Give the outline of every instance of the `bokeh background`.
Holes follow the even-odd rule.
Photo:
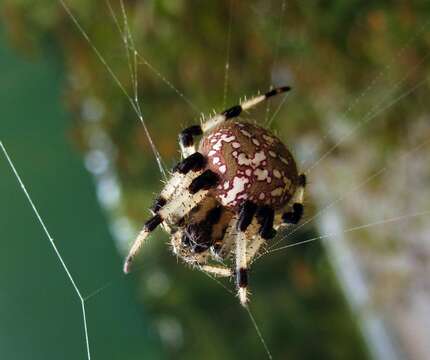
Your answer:
[[[158,230],[145,247],[135,272],[129,276],[121,275],[122,259],[141,224],[149,214],[147,208],[162,185],[161,176],[145,130],[131,104],[136,90],[144,122],[167,169],[179,159],[177,133],[207,113],[235,104],[240,97],[267,90],[271,85],[290,84],[294,91],[245,117],[269,125],[288,144],[309,179],[305,224],[284,234],[276,247],[322,237],[308,243],[273,252],[255,263],[251,272],[252,313],[274,359],[429,359],[430,297],[429,271],[430,151],[429,84],[430,4],[424,1],[231,1],[154,0],[117,2],[69,0],[65,2],[91,40],[87,41],[59,1],[5,0],[1,3],[0,65],[0,136],[85,299],[92,359],[259,359],[268,358],[249,315],[229,291],[235,288],[229,280],[219,283],[180,264],[168,250],[167,235]],[[86,359],[86,350],[80,302],[3,155],[0,159],[0,223],[1,235],[0,356],[5,359]],[[111,74],[94,50],[106,60]],[[128,29],[132,36],[123,41]]]

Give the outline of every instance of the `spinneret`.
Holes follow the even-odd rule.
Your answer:
[[[276,235],[276,230],[283,225],[298,223],[303,215],[303,200],[306,177],[299,174],[293,157],[281,140],[262,127],[236,119],[240,114],[273,96],[290,90],[290,87],[280,87],[231,107],[209,119],[200,125],[194,125],[182,131],[179,137],[179,142],[184,159],[174,167],[172,175],[155,201],[151,209],[153,216],[146,222],[130,250],[124,265],[124,272],[130,272],[135,256],[151,232],[160,224],[171,234],[171,244],[173,252],[186,263],[216,276],[235,277],[239,300],[245,307],[248,300],[248,268],[263,245]],[[202,136],[196,152],[195,145],[195,136]],[[219,260],[226,261],[228,265],[219,265]],[[229,264],[232,255],[235,259]]]

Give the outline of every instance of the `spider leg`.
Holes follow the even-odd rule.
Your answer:
[[[288,92],[291,88],[288,86],[284,86],[282,87],[278,87],[271,90],[262,95],[254,97],[239,104],[229,108],[209,119],[209,120],[202,124],[202,131],[205,132],[209,131],[221,123],[232,118],[238,117],[242,112],[250,109],[272,97],[281,93]]]
[[[260,236],[262,235],[257,234],[253,239],[248,246],[247,251],[247,262],[249,265],[257,254],[263,244],[267,241]]]
[[[240,302],[243,306],[246,306],[248,299],[248,293],[247,289],[248,283],[248,274],[247,251],[247,235],[246,231],[252,221],[257,209],[256,205],[250,201],[246,201],[241,207],[239,213],[236,226],[235,246],[236,268],[236,284],[238,291],[238,295]]]
[[[257,210],[256,216],[260,225],[259,234],[263,239],[267,240],[272,238],[277,234],[273,227],[274,224],[275,212],[273,208],[269,206],[260,206]]]
[[[135,256],[142,246],[144,242],[151,232],[160,224],[173,215],[178,218],[182,218],[193,208],[207,196],[209,189],[218,183],[218,176],[210,170],[207,170],[202,173],[193,179],[188,187],[187,191],[183,191],[180,195],[166,204],[150,219],[144,224],[143,228],[137,237],[130,250],[124,265],[124,272],[127,273],[130,271],[131,265]]]
[[[202,265],[198,266],[198,268],[203,271],[216,276],[223,277],[230,277],[232,276],[232,272],[230,268],[224,266],[210,265]]]
[[[247,251],[247,263],[249,264],[258,252],[261,246],[268,240],[272,238],[276,235],[276,231],[273,227],[274,223],[275,213],[274,209],[268,206],[259,206],[256,212],[256,217],[260,226],[258,231],[259,233],[255,235],[253,239],[248,246]]]
[[[303,215],[304,211],[303,200],[304,202],[304,191],[306,184],[306,177],[303,173],[299,177],[299,185],[294,196],[291,211],[286,212],[282,215],[282,219],[284,224],[297,224],[301,219]]]
[[[179,136],[179,141],[182,152],[185,157],[195,152],[194,141],[194,137],[209,131],[226,120],[237,117],[243,112],[252,108],[271,97],[281,93],[289,91],[291,87],[285,86],[275,88],[268,92],[262,95],[254,97],[239,104],[229,108],[218,114],[210,118],[200,126],[201,125],[194,125],[183,130]]]
[[[155,201],[151,208],[152,211],[156,213],[169,201],[175,192],[180,186],[184,188],[188,186],[194,178],[198,176],[200,170],[204,167],[206,163],[206,159],[201,153],[195,152],[177,164],[173,169],[173,173],[170,179],[166,184],[160,194]]]
[[[197,136],[202,135],[203,131],[200,125],[193,125],[183,130],[179,135],[179,142],[181,150],[183,156],[186,157],[192,154],[197,150],[195,150],[194,141],[194,137]]]
[[[249,265],[259,251],[261,246],[266,243],[267,240],[271,239],[276,236],[276,231],[273,227],[275,216],[275,210],[269,206],[260,206],[257,210],[255,217],[258,222],[258,232],[251,241],[248,245],[246,252],[246,260]]]

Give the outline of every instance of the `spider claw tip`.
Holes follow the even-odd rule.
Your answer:
[[[132,260],[133,258],[130,256],[128,256],[125,261],[123,268],[123,272],[126,274],[129,274],[131,270],[131,266]]]
[[[238,293],[239,299],[242,306],[246,308],[248,305],[248,299],[247,292],[246,288],[241,288],[243,287],[239,288]]]

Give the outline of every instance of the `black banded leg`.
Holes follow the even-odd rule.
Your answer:
[[[199,152],[195,152],[177,164],[173,169],[173,173],[171,179],[167,183],[158,197],[151,208],[152,211],[156,213],[168,202],[175,191],[180,184],[183,183],[185,177],[192,171],[195,173],[201,170],[206,164],[206,160],[204,156]],[[189,176],[191,182],[192,180],[192,176]]]
[[[191,194],[194,194],[201,190],[207,190],[211,188],[216,186],[218,184],[219,178],[217,174],[210,170],[207,170],[193,180],[188,188]]]
[[[276,230],[273,228],[275,212],[274,209],[268,206],[261,206],[257,208],[256,216],[257,220],[260,226],[259,231],[254,237],[247,247],[247,263],[250,264],[256,255],[259,251],[261,246],[268,240],[273,238],[276,234]]]
[[[135,256],[142,246],[144,242],[149,235],[157,226],[163,222],[163,218],[158,214],[156,214],[144,224],[143,228],[137,237],[131,248],[127,257],[125,261],[123,269],[124,273],[130,273],[131,265],[133,261]]]
[[[247,286],[248,288],[248,275],[247,252],[247,243],[246,230],[251,223],[258,207],[253,203],[247,200],[240,209],[236,227],[237,233],[235,238],[236,252],[235,250],[236,264],[236,282],[240,303],[244,306],[246,306],[248,299]]]
[[[189,186],[183,188],[181,192],[176,192],[174,198],[172,199],[158,211],[158,214],[171,223],[177,224],[196,206],[207,197],[209,190],[213,187],[217,186],[219,179],[215,173],[207,169],[206,171],[202,172],[192,180]]]
[[[303,173],[299,177],[299,182],[297,190],[293,200],[294,202],[291,211],[287,212],[282,215],[282,219],[285,224],[297,224],[302,219],[304,212],[303,199],[304,201],[304,191],[306,184],[306,177]]]
[[[150,233],[160,224],[166,219],[171,219],[172,214],[173,215],[180,219],[184,217],[189,211],[206,197],[209,189],[218,183],[218,176],[209,170],[207,170],[193,180],[188,188],[188,192],[186,189],[173,199],[161,208],[158,211],[151,219],[146,222],[142,230],[139,234],[131,248],[124,265],[124,272],[127,273],[130,271],[130,267],[135,255],[139,250]]]
[[[199,136],[203,134],[203,133],[202,129],[200,125],[194,125],[192,126],[187,128],[182,131],[179,136],[179,142],[181,149],[182,155],[185,157],[189,156],[195,152],[194,139],[195,136]]]
[[[245,232],[249,225],[250,225],[257,210],[257,206],[252,202],[250,201],[246,201],[241,207],[239,211],[239,217],[237,226],[237,230],[242,231],[240,232]]]
[[[303,204],[298,203],[294,203],[292,207],[292,211],[284,213],[282,216],[282,219],[285,224],[297,224],[301,219],[303,215],[304,209]]]
[[[260,225],[259,233],[262,238],[266,240],[271,239],[276,236],[276,231],[273,227],[274,223],[274,219],[275,213],[274,209],[268,206],[262,206],[258,208],[256,216]]]
[[[184,188],[181,192],[177,193],[175,197],[159,210],[158,214],[164,218],[175,223],[181,219],[187,214],[205,198],[211,188],[217,186],[219,179],[217,175],[210,170],[206,170],[198,176],[194,178],[188,188]]]
[[[202,124],[201,129],[205,132],[209,131],[226,120],[231,119],[237,117],[244,111],[248,110],[252,108],[260,103],[265,101],[271,97],[288,91],[292,88],[286,86],[275,88],[268,92],[262,95],[254,97],[230,108],[229,108],[209,119],[204,123]]]
[[[208,190],[202,188],[201,190],[191,193],[188,191],[184,191],[165,205],[147,222],[145,224],[142,230],[137,237],[130,250],[124,265],[124,272],[128,274],[132,262],[136,254],[140,249],[148,236],[159,224],[166,220],[174,222],[177,219],[181,219],[207,196]]]
[[[173,171],[185,175],[191,171],[197,171],[202,169],[206,164],[206,160],[204,156],[200,153],[199,152],[195,152],[184,159],[176,165],[173,169]]]

